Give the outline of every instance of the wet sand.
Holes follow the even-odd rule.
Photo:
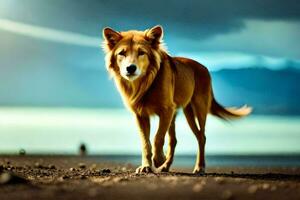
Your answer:
[[[233,167],[208,167],[206,175],[198,176],[188,173],[193,169],[185,168],[174,168],[168,173],[136,174],[134,171],[137,166],[127,163],[118,163],[107,161],[105,159],[89,157],[61,156],[0,156],[0,200],[29,199],[129,199],[229,199],[270,199],[274,200],[285,199],[293,200],[300,199],[300,168],[294,167],[283,168]]]

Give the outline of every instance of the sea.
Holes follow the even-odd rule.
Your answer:
[[[84,144],[90,156],[100,156],[112,161],[127,162],[138,164],[140,160],[141,146],[138,131],[132,113],[124,109],[74,108],[40,108],[0,107],[0,154],[5,155],[9,154],[16,155],[22,150],[26,150],[26,154],[67,155],[78,155],[80,145]],[[300,166],[300,116],[289,116],[251,115],[243,119],[227,122],[211,116],[207,118],[206,133],[207,140],[206,147],[207,166]],[[189,166],[194,164],[197,151],[197,142],[186,122],[183,113],[179,112],[176,122],[177,142],[174,165],[179,166]],[[158,125],[158,118],[154,116],[151,120],[151,138],[152,142]],[[169,143],[167,137],[165,143]],[[164,149],[167,150],[167,144]]]

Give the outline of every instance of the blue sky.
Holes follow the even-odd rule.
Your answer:
[[[163,2],[155,0],[150,4],[144,1],[130,0],[119,2],[112,2],[92,0],[88,2],[76,2],[68,0],[41,1],[35,0],[22,1],[18,0],[2,0],[0,4],[0,35],[2,42],[0,49],[0,56],[3,65],[18,65],[22,64],[41,65],[48,62],[49,56],[56,59],[51,61],[54,65],[65,64],[86,69],[103,69],[103,55],[100,49],[102,27],[109,26],[117,30],[140,29],[145,29],[158,24],[164,25],[165,33],[165,41],[171,54],[191,57],[206,65],[210,70],[217,70],[223,68],[235,68],[246,67],[254,65],[278,69],[290,65],[294,67],[300,67],[300,47],[299,43],[300,27],[300,5],[295,1],[264,0],[258,1],[235,0],[230,2],[226,1],[189,1],[181,2],[168,0]],[[15,60],[15,56],[21,59]],[[26,50],[21,52],[20,48]]]

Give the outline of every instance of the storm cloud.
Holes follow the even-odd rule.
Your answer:
[[[99,66],[103,59],[98,42],[89,46],[95,46],[95,50],[76,46],[66,47],[67,42],[74,43],[74,37],[80,35],[85,41],[90,38],[94,41],[101,40],[103,27],[109,26],[117,30],[138,29],[142,30],[158,24],[164,25],[165,33],[165,40],[171,54],[176,55],[193,53],[199,55],[204,51],[215,52],[239,52],[256,55],[262,55],[283,58],[300,59],[300,48],[297,44],[300,31],[300,4],[295,0],[288,0],[284,1],[278,0],[216,0],[196,1],[192,0],[178,1],[167,0],[163,1],[155,0],[150,1],[130,0],[117,1],[99,0],[78,1],[68,0],[53,0],[49,1],[31,0],[22,1],[18,0],[10,0],[0,2],[0,19],[8,20],[13,23],[30,27],[35,27],[39,30],[48,30],[52,33],[72,33],[72,37],[67,38],[69,34],[62,38],[64,44],[50,44],[50,41],[41,41],[37,39],[50,39],[57,42],[61,37],[42,35],[37,38],[27,38],[23,35],[17,35],[1,30],[0,34],[2,46],[0,50],[2,63],[8,66],[12,61],[18,65],[40,61],[42,63],[47,61],[49,56],[55,58],[55,63],[69,63],[73,66],[80,65]],[[12,57],[26,58],[26,61]]]
[[[177,37],[185,37],[193,39],[206,39],[215,35],[239,31],[245,27],[245,20],[273,20],[298,21],[300,17],[300,5],[298,1],[294,0],[287,0],[283,2],[282,0],[230,0],[196,1],[191,0],[179,1],[175,1],[167,0],[163,1],[157,0],[146,1],[134,0],[113,1],[103,0],[90,0],[84,3],[80,1],[66,0],[53,0],[45,2],[38,0],[28,0],[26,1],[10,0],[7,6],[0,8],[0,16],[4,18],[9,17],[10,19],[32,24],[39,25],[70,31],[75,31],[81,33],[95,36],[100,34],[101,29],[106,26],[110,26],[118,30],[137,29],[145,29],[157,24],[161,24],[168,30],[167,34]],[[11,9],[16,13],[11,15]]]

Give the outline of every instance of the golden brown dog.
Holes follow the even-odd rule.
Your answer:
[[[159,171],[168,171],[172,163],[176,144],[175,127],[175,123],[176,109],[183,108],[187,121],[198,142],[198,150],[197,159],[193,173],[204,173],[205,167],[205,126],[207,114],[210,113],[224,119],[238,118],[247,115],[251,112],[251,108],[245,107],[239,109],[227,108],[222,107],[215,99],[213,94],[210,75],[206,67],[191,59],[179,57],[171,57],[166,51],[162,41],[163,31],[161,26],[156,26],[152,28],[144,31],[134,31],[118,32],[108,28],[103,29],[104,44],[104,48],[106,55],[106,66],[113,78],[126,106],[134,113],[139,129],[142,145],[142,165],[136,169],[137,173],[146,172],[152,172],[152,159]],[[159,126],[154,139],[153,152],[150,141],[150,116],[155,114],[159,116]],[[165,156],[163,151],[164,139],[167,132],[169,136],[169,142],[167,155]]]

